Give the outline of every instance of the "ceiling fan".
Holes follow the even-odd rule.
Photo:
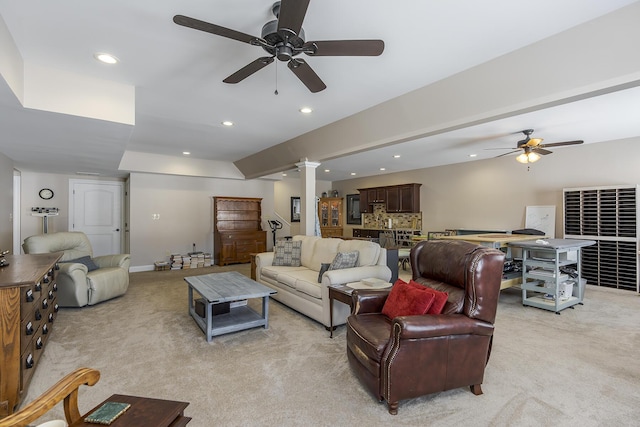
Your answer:
[[[532,163],[537,161],[540,159],[540,155],[545,155],[553,153],[545,148],[554,147],[572,145],[578,145],[583,143],[583,140],[579,140],[560,142],[548,144],[542,144],[543,138],[531,138],[531,136],[534,131],[533,129],[527,129],[520,131],[525,135],[525,139],[518,141],[516,149],[495,157],[500,157],[523,151],[520,155],[516,157],[516,160],[521,163]]]
[[[220,26],[181,15],[174,15],[173,20],[176,24],[225,37],[252,45],[262,47],[270,56],[260,57],[224,79],[225,83],[238,83],[273,62],[274,58],[287,63],[288,68],[294,73],[311,92],[315,93],[325,89],[326,85],[307,63],[302,58],[296,58],[301,52],[311,56],[378,56],[384,51],[384,42],[380,40],[349,40],[305,41],[305,35],[302,25],[310,0],[282,0],[274,3],[271,10],[277,19],[266,23],[262,28],[261,37],[254,36]]]

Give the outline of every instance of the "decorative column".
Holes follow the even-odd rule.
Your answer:
[[[316,187],[316,169],[321,163],[308,161],[306,158],[295,164],[300,169],[301,189],[301,204],[300,233],[309,236],[315,235],[316,197],[315,191]]]

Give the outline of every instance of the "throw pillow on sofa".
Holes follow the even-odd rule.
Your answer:
[[[329,268],[329,270],[335,270],[339,269],[352,268],[357,266],[359,251],[351,251],[349,252],[338,252],[336,255]]]
[[[281,240],[282,241],[277,241],[274,250],[274,256],[272,264],[274,266],[286,266],[299,267],[301,264],[301,241]]]
[[[87,266],[89,272],[96,270],[100,267],[96,264],[95,263],[90,256],[85,256],[83,257],[66,261],[61,261],[59,262],[68,263],[79,263],[84,265]]]
[[[435,300],[435,294],[411,286],[403,281],[397,281],[392,288],[386,300],[381,313],[392,319],[399,316],[425,315]]]
[[[329,263],[322,263],[319,272],[318,279],[318,283],[321,283],[322,281],[323,274],[328,270],[331,264]]]

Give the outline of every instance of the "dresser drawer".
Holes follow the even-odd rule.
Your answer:
[[[21,322],[20,350],[21,353],[23,353],[28,345],[39,331],[44,316],[42,310],[36,309],[29,313]]]
[[[41,292],[40,291],[41,288],[39,283],[35,285],[24,286],[20,288],[21,295],[20,296],[20,307],[21,321],[26,316],[33,312],[37,304],[36,301],[40,299]]]
[[[20,388],[22,392],[27,388],[36,366],[36,355],[34,352],[34,344],[32,339],[25,350],[21,355],[21,375]]]

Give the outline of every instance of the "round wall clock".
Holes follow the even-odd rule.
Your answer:
[[[47,188],[44,188],[40,190],[39,193],[40,198],[45,199],[43,200],[48,200],[53,198],[54,194],[52,190]]]

